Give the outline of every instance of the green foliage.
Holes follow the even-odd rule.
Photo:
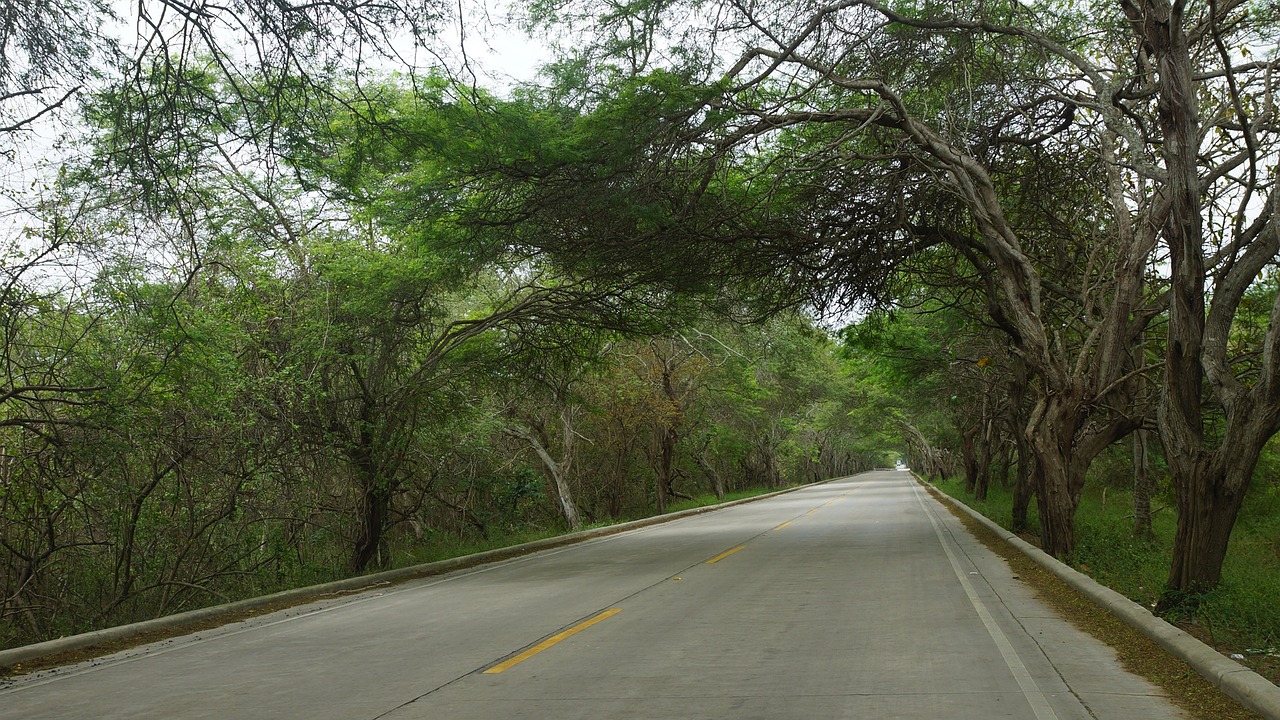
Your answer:
[[[284,154],[259,162],[225,151],[234,139],[265,122],[256,92],[292,93],[288,86],[242,84],[233,98],[222,77],[191,63],[169,116],[129,102],[122,88],[97,94],[86,110],[99,125],[91,156],[67,167],[46,210],[56,237],[82,237],[84,285],[39,297],[14,286],[7,361],[92,393],[41,403],[38,423],[3,426],[6,451],[0,463],[0,540],[4,540],[0,643],[14,644],[331,578],[370,566],[409,562],[558,531],[561,522],[541,464],[519,432],[568,417],[571,436],[548,433],[545,449],[569,468],[567,482],[591,523],[652,513],[658,473],[665,473],[674,498],[777,487],[861,469],[878,450],[849,413],[857,401],[849,364],[809,319],[790,315],[759,327],[733,326],[698,310],[701,280],[661,277],[694,258],[662,255],[664,266],[592,273],[554,240],[574,221],[621,244],[637,234],[654,250],[689,226],[663,188],[688,188],[689,177],[655,175],[637,160],[634,132],[671,137],[692,122],[706,122],[706,90],[673,73],[651,73],[587,114],[528,97],[505,101],[434,76],[412,85],[396,77],[271,117]],[[743,299],[725,294],[717,303],[740,310]],[[144,89],[163,94],[166,74]],[[579,439],[572,458],[563,437]]]
[[[39,639],[387,565],[425,560],[557,533],[575,504],[589,525],[843,474],[906,457],[939,474],[956,465],[1011,468],[1037,382],[1011,347],[991,247],[981,244],[982,214],[963,201],[953,170],[906,132],[907,114],[984,169],[1032,270],[1051,287],[1039,315],[1064,353],[1089,345],[1117,258],[1096,119],[1070,99],[1084,85],[1058,56],[1018,35],[883,22],[869,7],[841,7],[782,62],[766,52],[718,80],[729,47],[755,48],[772,25],[786,29],[809,9],[771,0],[723,9],[755,13],[700,35],[712,14],[702,2],[595,3],[535,2],[534,23],[569,18],[602,33],[547,69],[555,85],[498,95],[440,74],[344,77],[336,44],[343,37],[371,38],[365,17],[325,3],[295,10],[296,25],[268,12],[241,26],[265,66],[246,73],[219,47],[160,47],[85,101],[88,134],[37,208],[42,220],[4,260],[17,279],[2,292],[3,377],[12,391],[0,405],[0,644]],[[1126,452],[1104,453],[1087,488],[1076,558],[1145,599],[1157,589],[1172,511],[1157,491],[1157,541],[1128,539]],[[1035,20],[1047,39],[1096,57],[1132,55],[1081,8],[999,2],[981,8],[990,22]],[[1246,508],[1231,563],[1275,564],[1276,452],[1270,448]],[[1218,628],[1244,616],[1258,644],[1275,643],[1262,598],[1276,594],[1232,565],[1227,583],[1196,610]],[[1231,329],[1240,381],[1253,384],[1277,283],[1265,273],[1249,290]],[[55,27],[42,38],[0,25],[0,46],[15,36],[31,58],[86,58],[91,45],[43,41],[85,27]],[[806,312],[853,307],[868,313],[833,340]],[[67,269],[65,289],[22,275],[40,263]],[[894,9],[921,18],[954,13],[935,2],[901,2]],[[998,482],[981,506],[1007,517],[1010,501]],[[429,17],[392,4],[371,11],[383,19]],[[0,82],[36,77],[1,64]]]

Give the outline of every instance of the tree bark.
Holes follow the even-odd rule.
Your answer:
[[[387,484],[375,476],[363,475],[361,481],[360,515],[361,523],[349,565],[350,570],[355,573],[363,572],[377,557],[389,516],[392,493]]]
[[[672,360],[661,360],[662,373],[661,378],[663,394],[669,404],[670,414],[664,418],[659,429],[659,445],[657,474],[657,509],[659,514],[665,513],[670,497],[674,494],[673,481],[675,450],[679,440],[679,429],[683,423],[684,408],[674,386]]]
[[[377,557],[389,515],[394,486],[390,477],[384,472],[374,433],[373,403],[366,397],[361,407],[354,445],[347,454],[359,482],[359,511],[360,523],[355,543],[348,564],[353,573],[360,573]]]
[[[1220,581],[1222,565],[1227,551],[1232,530],[1244,499],[1247,485],[1237,482],[1230,482],[1221,468],[1206,466],[1197,469],[1190,481],[1179,486],[1177,496],[1179,514],[1170,574],[1167,589],[1157,609],[1162,610],[1188,602],[1195,603],[1196,597],[1216,587]]]
[[[1276,430],[1280,404],[1280,297],[1274,300],[1265,339],[1260,348],[1261,366],[1251,387],[1241,382],[1231,358],[1232,324],[1244,294],[1280,248],[1274,225],[1276,197],[1273,191],[1253,230],[1238,223],[1229,240],[1235,248],[1215,270],[1211,305],[1206,301],[1208,262],[1206,258],[1204,183],[1201,149],[1203,130],[1199,117],[1202,93],[1193,74],[1198,69],[1184,24],[1198,22],[1186,16],[1187,6],[1165,0],[1122,0],[1122,6],[1136,36],[1150,54],[1156,70],[1157,114],[1161,136],[1160,155],[1164,165],[1160,232],[1169,252],[1170,275],[1166,351],[1159,425],[1177,499],[1179,518],[1169,577],[1161,608],[1187,602],[1218,585],[1230,534],[1263,447]],[[1226,419],[1221,431],[1206,432],[1205,380]],[[1209,32],[1217,43],[1219,26],[1213,25]],[[1216,444],[1205,435],[1221,435]],[[1242,105],[1235,104],[1236,113],[1243,115]]]
[[[1231,533],[1250,485],[1257,461],[1267,441],[1276,432],[1278,417],[1274,407],[1257,408],[1243,396],[1228,415],[1222,444],[1215,452],[1165,448],[1174,480],[1179,515],[1168,582],[1157,609],[1162,610],[1188,603],[1194,605],[1198,596],[1216,587],[1221,579],[1222,566],[1228,547]]]
[[[1074,520],[1084,482],[1084,469],[1066,453],[1041,454],[1040,461],[1042,472],[1038,474],[1039,486],[1036,493],[1039,514],[1041,550],[1055,557],[1066,558],[1074,552],[1076,540]]]
[[[1133,532],[1136,537],[1147,539],[1153,536],[1150,496],[1152,488],[1150,476],[1148,436],[1149,430],[1138,430],[1134,435],[1133,463],[1134,467],[1134,523]]]
[[[961,451],[964,470],[964,489],[967,494],[973,495],[977,483],[978,465],[975,448],[975,439],[978,433],[978,427],[972,426],[963,431],[961,437]]]
[[[1001,442],[1000,449],[995,462],[996,465],[999,469],[999,487],[1004,490],[1009,490],[1013,487],[1012,482],[1012,469],[1013,460],[1010,445],[1007,438]]]
[[[671,496],[673,492],[672,483],[672,477],[675,445],[678,437],[673,427],[665,426],[659,430],[659,446],[657,475],[657,510],[659,514],[665,513]]]
[[[986,500],[990,481],[993,451],[992,447],[994,440],[993,435],[994,421],[988,417],[983,417],[982,436],[978,444],[977,461],[977,470],[974,489],[974,497],[978,500]]]
[[[1042,398],[1033,415],[1034,420],[1028,427],[1027,438],[1038,460],[1036,493],[1039,512],[1041,549],[1055,557],[1066,558],[1074,552],[1076,539],[1074,518],[1084,486],[1089,465],[1100,452],[1132,430],[1132,420],[1110,418],[1096,424],[1088,432],[1084,429],[1091,419],[1091,405],[1083,399],[1092,394],[1084,388],[1071,388],[1075,391]]]
[[[564,447],[561,461],[556,461],[549,452],[550,438],[543,424],[534,420],[529,422],[530,427],[521,429],[516,434],[530,444],[542,463],[542,469],[561,515],[571,530],[578,529],[581,525],[580,515],[574,501],[568,479],[568,473],[574,458],[575,435],[572,428],[572,418],[569,410],[565,409],[560,413]]]
[[[1025,439],[1020,439],[1017,472],[1017,477],[1014,487],[1012,506],[1011,528],[1014,533],[1022,533],[1028,530],[1028,516],[1031,500],[1035,497],[1036,491],[1042,482],[1038,468],[1038,463],[1031,451]]]
[[[722,477],[719,473],[707,460],[702,450],[693,454],[693,458],[695,462],[708,478],[711,484],[712,490],[718,500],[723,500],[726,495],[725,483]]]

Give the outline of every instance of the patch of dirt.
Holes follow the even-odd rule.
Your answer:
[[[1008,563],[1013,573],[1035,590],[1043,600],[1076,626],[1114,649],[1123,667],[1160,687],[1172,701],[1196,720],[1266,720],[1259,715],[1238,704],[1181,660],[1171,655],[1153,641],[1097,605],[952,504],[951,498],[925,483],[925,488],[946,507],[976,538]]]

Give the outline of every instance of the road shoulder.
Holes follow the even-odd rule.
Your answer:
[[[1179,652],[1151,638],[1150,634],[1184,633],[1115,593],[1039,551],[957,500],[920,481],[920,485],[941,502],[973,536],[1002,558],[1021,581],[1076,627],[1114,648],[1121,666],[1155,684],[1190,717],[1202,720],[1280,720],[1280,689],[1193,638],[1185,637],[1235,668],[1213,672],[1208,677],[1195,666],[1213,660],[1197,650],[1194,663],[1185,656],[1188,651]],[[1122,601],[1134,607],[1138,611],[1116,612]],[[1241,686],[1234,694],[1228,689],[1234,684]],[[1086,591],[1089,584],[1099,589],[1091,593]],[[1247,679],[1242,673],[1256,676],[1256,680]]]

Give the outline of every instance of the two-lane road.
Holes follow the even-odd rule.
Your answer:
[[[0,685],[0,718],[75,720],[81,718],[295,718],[347,720],[464,720],[484,718],[863,718],[912,718],[1065,720],[1181,717],[1154,688],[1120,669],[1111,651],[1064,622],[1032,597],[1004,566],[902,471],[865,474],[761,501],[453,574],[302,607]]]

